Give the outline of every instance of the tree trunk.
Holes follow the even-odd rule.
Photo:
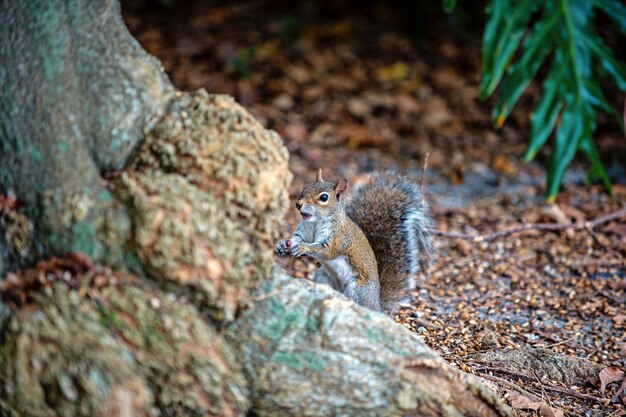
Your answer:
[[[116,1],[9,1],[0,9],[0,59],[0,120],[3,126],[0,138],[0,274],[57,254],[66,258],[40,262],[36,268],[7,273],[0,287],[0,415],[244,415],[249,412],[261,415],[507,415],[508,409],[475,380],[446,364],[411,334],[385,316],[362,309],[327,288],[285,278],[276,272],[271,251],[287,204],[288,154],[276,132],[268,131],[230,97],[174,91],[158,62],[140,48],[124,27]],[[94,266],[76,251],[119,271],[134,271],[140,278]],[[211,324],[226,330],[225,341]],[[259,286],[265,294],[252,295]]]
[[[44,256],[80,251],[95,259],[122,266],[127,255],[124,244],[130,233],[127,210],[116,202],[101,178],[101,173],[122,168],[153,120],[159,117],[174,91],[159,62],[144,51],[129,33],[121,18],[119,3],[115,0],[88,1],[38,0],[28,1],[6,0],[0,8],[0,122],[2,128],[0,139],[0,192],[17,194],[23,213],[31,224],[20,234],[8,236],[0,246],[0,273]]]

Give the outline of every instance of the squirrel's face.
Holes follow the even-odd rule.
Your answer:
[[[347,179],[341,179],[335,184],[328,182],[323,182],[319,181],[306,185],[297,200],[295,204],[301,215],[304,221],[315,221],[327,218],[342,207],[343,201],[343,194],[347,187]]]

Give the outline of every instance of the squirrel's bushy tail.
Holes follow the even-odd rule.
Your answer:
[[[428,207],[423,199],[419,186],[408,178],[391,174],[371,174],[356,180],[352,191],[347,193],[346,210],[349,217],[358,224],[366,235],[376,256],[381,286],[381,305],[387,311],[393,311],[399,302],[406,298],[415,287],[415,278],[421,271],[425,271],[431,261],[432,245],[428,230],[431,225],[431,219],[428,213]]]

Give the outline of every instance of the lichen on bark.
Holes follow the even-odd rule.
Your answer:
[[[353,416],[376,415],[395,416],[404,415],[427,416],[506,416],[512,413],[495,395],[470,376],[452,368],[414,335],[382,313],[374,312],[357,305],[326,286],[276,275],[273,280],[263,285],[263,294],[255,296],[239,319],[228,328],[226,338],[238,351],[243,360],[246,376],[252,383],[251,392],[254,412],[260,416],[323,416],[332,415]]]
[[[26,217],[33,230],[23,251],[7,250],[0,244],[0,274],[51,255],[62,255],[79,250],[100,261],[113,265],[123,265],[125,261],[124,245],[129,231],[125,208],[117,203],[103,183],[100,173],[122,168],[144,134],[159,116],[175,91],[158,60],[146,53],[128,31],[121,19],[119,1],[7,0],[0,8],[0,126],[0,194],[15,193],[20,205],[20,214]],[[0,223],[0,232],[7,228]]]
[[[273,261],[271,248],[276,238],[280,220],[287,203],[287,187],[292,178],[288,168],[288,154],[277,134],[263,127],[229,96],[210,95],[201,90],[195,93],[179,93],[168,108],[165,117],[155,126],[137,151],[133,160],[116,182],[117,195],[130,207],[133,226],[133,244],[140,259],[152,276],[163,282],[176,285],[168,288],[192,289],[186,293],[201,298],[214,320],[232,320],[239,305],[260,280],[271,272]]]
[[[14,312],[5,325],[0,352],[0,414],[22,416],[79,416],[140,415],[197,416],[244,416],[249,407],[247,384],[233,353],[216,332],[202,320],[194,306],[144,284],[127,283],[98,288],[85,284],[77,290],[65,284],[58,283],[33,296],[35,300],[30,306]]]

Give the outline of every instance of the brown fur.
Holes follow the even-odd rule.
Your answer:
[[[375,255],[364,233],[344,212],[342,198],[347,186],[347,180],[343,179],[336,184],[328,182],[317,182],[306,185],[296,202],[296,207],[300,208],[308,206],[314,207],[321,218],[330,222],[330,235],[324,245],[301,243],[300,248],[301,252],[319,259],[332,260],[344,255],[356,277],[355,282],[356,288],[365,288],[372,284],[379,288],[378,268]],[[370,307],[380,310],[379,294],[360,294],[360,298]],[[328,193],[329,198],[327,203],[319,201],[319,195],[324,192]],[[321,180],[321,169],[317,178]]]
[[[304,217],[291,239],[279,242],[276,249],[279,254],[295,256],[307,254],[321,261],[323,268],[316,272],[315,281],[327,283],[362,305],[378,310],[382,307],[389,312],[413,289],[416,275],[426,267],[430,259],[431,247],[427,232],[430,222],[426,206],[423,202],[417,185],[403,177],[377,174],[366,177],[358,183],[350,195],[344,195],[347,187],[347,179],[342,179],[335,184],[322,181],[322,173],[319,169],[315,182],[305,186],[295,205]],[[323,264],[343,257],[349,266],[354,279],[354,285],[346,285],[342,288],[337,288],[337,271],[344,272],[343,266]],[[326,273],[329,269],[334,274],[334,281]]]

